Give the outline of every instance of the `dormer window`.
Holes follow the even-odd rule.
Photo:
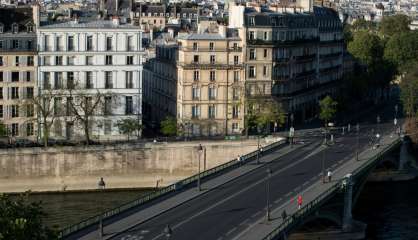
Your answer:
[[[18,33],[19,32],[19,28],[17,23],[13,23],[12,26],[12,32],[14,33]]]
[[[254,26],[255,24],[255,18],[254,17],[250,17],[250,26]]]
[[[3,33],[4,29],[4,26],[1,22],[0,24],[0,33]]]
[[[27,26],[27,32],[29,33],[34,32],[34,28],[33,24],[29,23],[30,24],[27,24],[26,28]]]

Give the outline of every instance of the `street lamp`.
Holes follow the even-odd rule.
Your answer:
[[[322,180],[324,184],[325,182],[325,159],[326,155],[325,150],[326,152],[327,145],[326,130],[325,131],[325,137],[324,146],[323,144],[324,148],[323,151],[321,165],[322,165],[321,169],[322,167]]]
[[[103,218],[102,209],[100,209],[101,213],[100,211],[99,218],[99,239],[102,239],[104,234],[103,225]],[[103,177],[101,177],[98,183],[98,189],[103,191],[105,188],[105,183],[103,179]],[[103,205],[102,203],[101,205]]]
[[[261,127],[259,124],[257,127],[257,152],[256,164],[259,164],[260,147],[260,139]]]
[[[167,239],[171,239],[170,238],[172,234],[172,230],[169,224],[168,223],[164,229],[164,233]]]
[[[357,144],[356,149],[356,161],[359,161],[359,132],[360,128],[359,130],[360,127],[358,122],[356,126],[357,135],[356,146]]]
[[[266,185],[266,195],[267,193],[266,200],[266,220],[269,221],[270,221],[270,180],[272,173],[272,171],[269,167],[266,171],[267,172]]]
[[[200,177],[201,173],[200,171],[201,167],[201,157],[203,150],[203,148],[201,144],[199,144],[198,149],[198,156],[199,154],[198,159],[198,181],[197,183],[198,187],[198,191],[201,191],[201,181]]]

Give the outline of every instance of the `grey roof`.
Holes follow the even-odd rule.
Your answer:
[[[179,39],[190,40],[223,40],[227,39],[219,34],[215,33],[190,33],[192,34],[185,35],[181,35],[177,38]]]
[[[112,20],[84,20],[80,19],[78,23],[73,22],[75,21],[58,22],[48,23],[45,25],[41,26],[41,29],[56,28],[95,28],[114,29],[138,29],[139,31],[139,27],[128,24],[121,23],[118,25],[113,24]]]

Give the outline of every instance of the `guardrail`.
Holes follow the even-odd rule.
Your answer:
[[[169,193],[173,192],[182,188],[185,186],[194,182],[199,178],[199,173],[189,177],[166,187],[157,190],[140,198],[98,215],[89,218],[79,223],[75,224],[63,229],[59,234],[59,237],[62,238],[78,231],[91,225],[98,224],[101,218],[103,220],[110,217],[118,214],[134,207],[137,207],[150,201]],[[236,159],[230,161],[218,166],[207,170],[200,173],[200,178],[202,179],[209,176],[220,172],[230,168],[237,167],[254,159],[258,155],[258,150],[257,150],[242,156],[240,162]],[[269,152],[286,142],[285,140],[281,140],[268,145],[264,147],[262,153],[264,154]]]
[[[341,179],[324,192],[322,193],[316,198],[303,207],[298,211],[291,215],[286,219],[274,230],[267,235],[263,240],[268,240],[279,239],[282,235],[284,240],[286,232],[295,225],[299,223],[307,216],[313,212],[325,201],[335,194],[337,190],[343,186],[342,181],[345,179]],[[398,137],[398,139],[390,144],[382,151],[377,154],[371,158],[367,160],[365,167],[359,168],[352,172],[353,176],[357,175],[362,172],[366,169],[370,167],[376,160],[389,151],[395,146],[399,144],[401,141]]]

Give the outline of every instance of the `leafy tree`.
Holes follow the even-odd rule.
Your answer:
[[[319,103],[320,107],[320,113],[319,118],[324,121],[326,127],[327,125],[327,123],[335,116],[337,109],[337,102],[333,100],[330,96],[326,96],[326,97],[322,99]]]
[[[142,126],[139,122],[138,119],[131,118],[127,118],[127,119],[120,120],[117,122],[117,126],[121,134],[127,135],[129,141],[131,135],[136,132],[139,139],[140,133],[141,128],[142,130]]]
[[[402,72],[402,70],[409,62],[418,60],[418,31],[409,31],[411,32],[406,32],[394,35],[389,39],[385,46],[384,55],[385,59],[390,62],[395,66]]]
[[[2,194],[0,197],[0,240],[7,240],[11,239],[16,240],[25,240],[29,239],[34,240],[43,240],[58,239],[57,234],[43,225],[42,218],[46,215],[43,211],[40,203],[30,203],[24,195],[20,196],[13,200],[9,195]]]
[[[281,104],[276,100],[271,98],[254,98],[250,99],[247,99],[246,107],[247,109],[247,113],[245,117],[247,135],[250,128],[261,127],[269,130],[270,124],[276,123],[280,126],[284,125],[285,119],[285,113],[283,109]]]
[[[371,21],[368,21],[364,19],[358,19],[353,23],[351,28],[353,32],[362,31],[374,31],[376,28],[375,24]]]
[[[349,52],[363,64],[370,66],[376,65],[377,63],[381,61],[383,54],[383,47],[379,38],[376,34],[364,31],[360,31],[353,34],[353,40],[348,44],[348,48]]]
[[[401,14],[396,14],[398,15],[388,16],[384,16],[381,21],[379,27],[379,33],[384,37],[389,37],[410,31],[409,25],[411,21],[411,20],[408,16]]]
[[[404,108],[404,110],[408,118],[413,118],[417,116],[418,96],[418,64],[416,64],[410,71],[406,73],[402,80],[400,84],[401,92],[401,98]]]
[[[4,123],[0,122],[0,137],[3,137],[8,136],[8,131],[6,125]]]
[[[168,116],[160,123],[161,131],[164,135],[169,136],[175,136],[177,133],[177,122],[176,118],[169,116]]]

